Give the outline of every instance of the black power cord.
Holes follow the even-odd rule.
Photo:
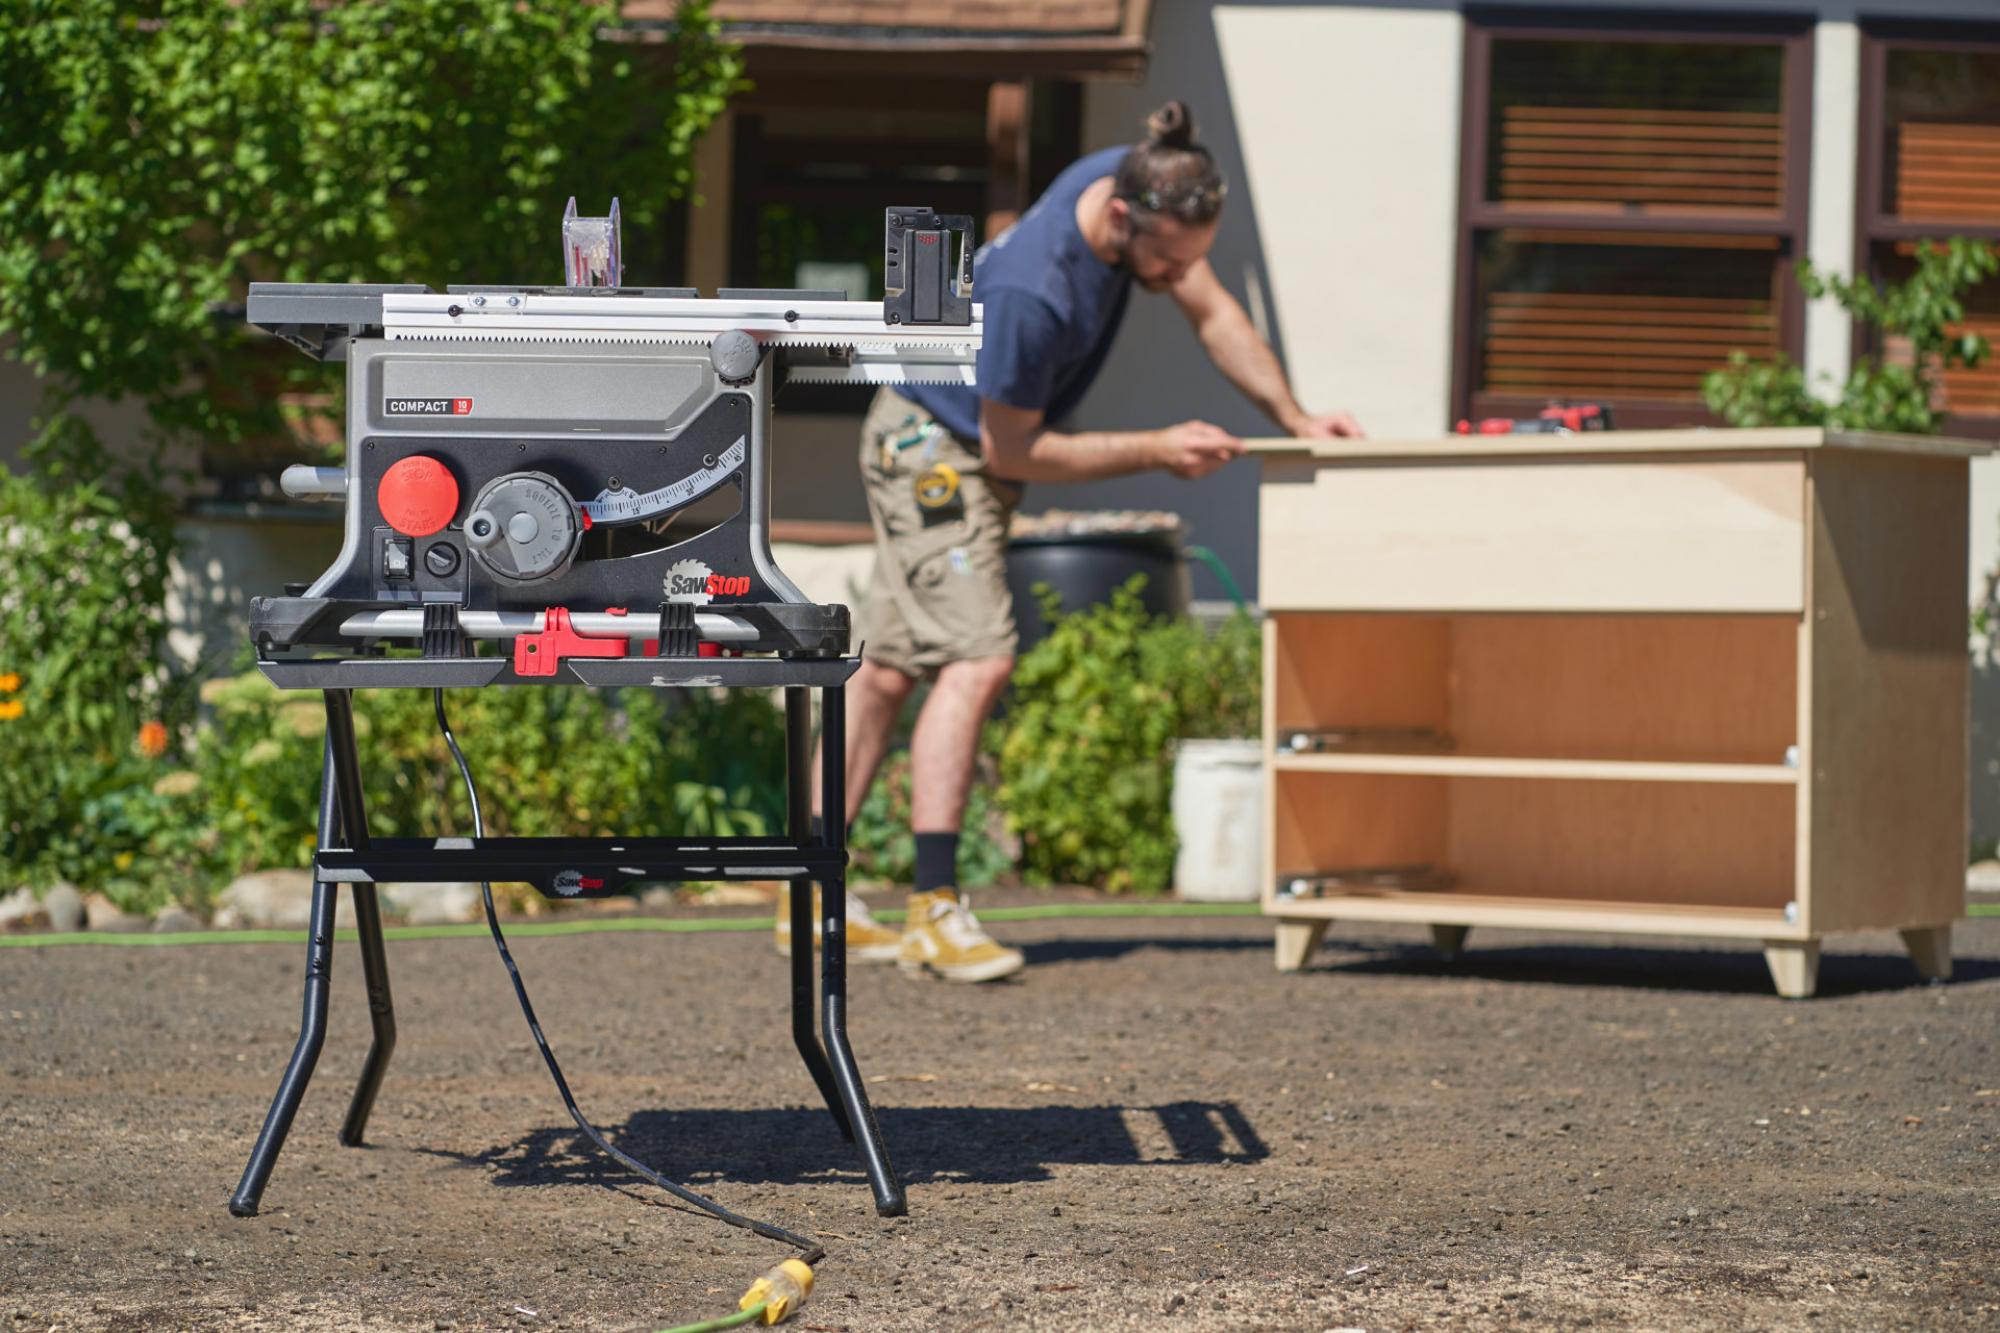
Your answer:
[[[811,1239],[775,1225],[742,1216],[669,1179],[611,1144],[582,1114],[540,1026],[518,968],[505,942],[489,882],[481,882],[487,924],[500,956],[507,969],[525,1018],[571,1118],[582,1132],[601,1152],[665,1191],[731,1225],[800,1249],[803,1263],[816,1266],[824,1256],[825,1248]],[[474,837],[483,837],[483,824],[476,789],[468,764],[447,721],[442,687],[434,690],[434,706],[440,731],[462,776],[470,805]]]

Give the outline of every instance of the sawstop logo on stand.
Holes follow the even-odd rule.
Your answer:
[[[698,560],[688,559],[677,562],[669,568],[663,582],[663,591],[667,601],[707,604],[717,597],[741,597],[750,592],[749,576],[732,576],[713,573],[708,566]]]
[[[554,878],[552,885],[556,893],[563,896],[572,896],[586,890],[600,889],[604,887],[604,880],[600,878],[586,877],[579,870],[569,869],[558,873]]]

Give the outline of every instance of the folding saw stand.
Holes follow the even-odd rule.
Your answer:
[[[347,362],[347,467],[287,469],[288,494],[345,501],[345,543],[335,565],[310,586],[252,602],[250,620],[260,670],[280,688],[322,691],[326,717],[302,1024],[291,1058],[229,1208],[254,1215],[325,1039],[337,888],[351,886],[374,1037],[339,1137],[358,1146],[397,1039],[376,883],[527,880],[551,898],[605,897],[643,883],[707,879],[785,880],[790,884],[792,1035],[841,1133],[859,1146],[879,1214],[907,1209],[846,1036],[844,826],[837,816],[810,831],[811,691],[821,694],[823,809],[844,811],[844,683],[856,669],[845,606],[814,604],[778,570],[768,547],[770,399],[779,381],[858,384],[971,383],[982,324],[970,297],[969,220],[911,207],[888,210],[885,302],[846,301],[840,293],[637,289],[619,287],[617,217],[564,222],[568,285],[560,288],[252,284],[248,320],[320,359]],[[763,838],[374,838],[369,833],[351,701],[354,689],[495,685],[782,688],[786,705],[786,834]],[[672,520],[699,503],[713,513],[734,488],[735,510],[703,532],[669,541]],[[812,884],[821,887],[820,1035],[815,1029]]]

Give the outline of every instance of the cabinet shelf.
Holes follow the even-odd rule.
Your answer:
[[[1797,785],[1798,769],[1782,764],[1545,758],[1523,756],[1358,752],[1296,754],[1279,751],[1269,759],[1274,773],[1339,773],[1478,778],[1511,778],[1549,780]]]
[[[1267,911],[1286,918],[1347,920],[1639,934],[1698,935],[1763,940],[1805,938],[1804,928],[1781,909],[1754,907],[1722,907],[1621,900],[1555,899],[1478,892],[1478,885],[1461,885],[1453,892],[1383,890],[1295,897],[1273,896],[1267,899]]]

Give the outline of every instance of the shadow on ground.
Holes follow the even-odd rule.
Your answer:
[[[1144,950],[1177,953],[1269,952],[1272,947],[1272,934],[1267,928],[1263,934],[1219,937],[1153,936],[1090,937],[1018,943],[1030,966],[1113,959]]]
[[[1154,1106],[936,1107],[877,1108],[883,1134],[904,1183],[1010,1183],[1049,1180],[1052,1167],[1063,1165],[1156,1166],[1257,1162],[1269,1155],[1267,1147],[1235,1103],[1185,1101]],[[607,1135],[618,1147],[674,1180],[783,1184],[862,1177],[857,1151],[843,1139],[828,1113],[819,1107],[747,1110],[720,1109],[640,1111]],[[493,1171],[496,1184],[508,1186],[592,1183],[616,1186],[639,1178],[602,1158],[573,1127],[546,1127],[482,1153],[418,1150]]]
[[[1663,991],[1772,994],[1772,981],[1760,950],[1751,944],[1741,949],[1659,949],[1630,944],[1604,945],[1558,944],[1480,949],[1474,946],[1450,962],[1426,946],[1328,940],[1308,973],[1453,977],[1547,985],[1630,987]],[[1820,998],[1917,988],[1931,985],[1917,975],[1907,955],[1896,953],[1825,953],[1820,960],[1817,993]],[[2000,980],[2000,957],[1960,957],[1954,959],[1952,985]],[[1328,949],[1349,957],[1329,960]]]

